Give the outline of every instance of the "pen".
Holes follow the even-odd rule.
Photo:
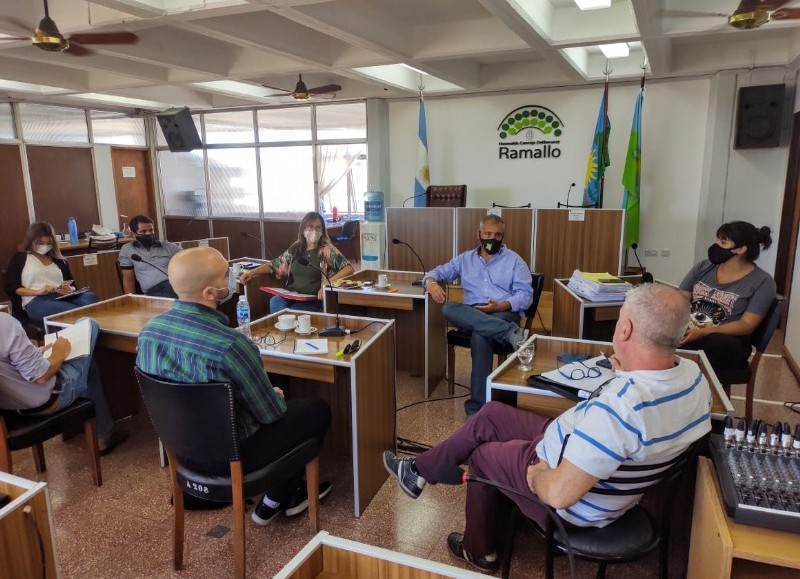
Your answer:
[[[319,348],[313,344],[309,342],[306,342],[306,345],[314,349],[315,350],[319,350]]]

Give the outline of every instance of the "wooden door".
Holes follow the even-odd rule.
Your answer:
[[[152,218],[157,229],[157,220],[154,190],[148,150],[111,147],[111,153],[118,214],[128,216],[128,221],[135,215],[143,214]],[[123,226],[124,219],[120,217],[119,228]]]
[[[0,268],[4,269],[12,256],[22,242],[29,223],[29,218],[19,145],[0,145],[0,175],[2,175],[2,199],[3,207],[0,213],[0,230],[4,233],[0,238]],[[0,300],[8,299],[2,287],[0,287]]]

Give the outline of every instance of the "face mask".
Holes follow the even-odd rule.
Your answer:
[[[37,244],[35,247],[35,251],[40,255],[45,255],[49,253],[53,248],[53,244]]]
[[[305,229],[304,232],[304,236],[308,244],[316,244],[320,240],[321,236],[321,232],[314,229]]]
[[[493,238],[489,239],[480,239],[481,246],[485,252],[491,255],[497,254],[500,250],[502,246],[502,240],[497,240]]]
[[[719,265],[729,260],[735,255],[731,249],[725,249],[715,243],[708,248],[708,259],[713,264]]]
[[[136,238],[139,243],[143,246],[147,248],[152,247],[155,242],[155,234],[136,234]]]
[[[230,294],[230,290],[228,287],[220,288],[211,288],[216,292],[220,291],[224,291],[224,295],[217,295],[215,292],[215,299],[219,305],[221,303],[228,298]]]

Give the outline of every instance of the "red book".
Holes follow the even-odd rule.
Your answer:
[[[317,294],[304,294],[276,287],[260,286],[260,290],[270,294],[280,296],[287,299],[298,301],[314,301],[318,299]]]

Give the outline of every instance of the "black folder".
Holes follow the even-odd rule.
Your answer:
[[[527,380],[528,385],[534,388],[548,390],[557,394],[562,397],[574,402],[578,402],[587,398],[588,394],[582,398],[579,394],[580,390],[581,389],[569,387],[549,379],[540,375],[532,375]]]

